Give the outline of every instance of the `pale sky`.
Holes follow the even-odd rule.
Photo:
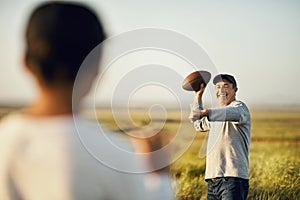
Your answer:
[[[225,1],[209,0],[205,1],[197,0],[182,1],[178,0],[108,0],[98,0],[96,1],[88,1],[101,17],[107,30],[109,36],[116,36],[125,32],[148,27],[173,31],[183,35],[195,42],[205,51],[210,59],[215,65],[217,72],[233,74],[237,79],[239,90],[236,97],[252,105],[264,104],[273,105],[283,105],[300,104],[300,93],[298,87],[298,77],[300,70],[300,0],[281,0]],[[21,102],[28,102],[33,99],[36,94],[34,83],[31,78],[22,67],[24,25],[30,12],[40,1],[32,0],[5,0],[0,2],[0,23],[1,27],[0,38],[0,72],[0,104],[11,104]],[[120,78],[137,68],[124,67],[125,62],[127,66],[158,65],[163,65],[172,69],[172,63],[182,63],[178,70],[174,65],[174,71],[183,77],[194,70],[176,56],[163,52],[153,52],[149,51],[144,52],[137,52],[136,55],[120,58],[105,79],[107,81],[99,95],[100,99],[108,95],[110,87],[116,87],[111,84],[120,82]],[[139,101],[147,100],[156,102],[163,101],[177,96],[176,91],[165,91],[159,83],[138,88],[130,94],[132,99]],[[181,93],[188,96],[183,98],[186,101],[193,93]],[[166,56],[159,61],[154,59],[163,57],[162,53]],[[181,82],[175,79],[178,83],[181,88]]]

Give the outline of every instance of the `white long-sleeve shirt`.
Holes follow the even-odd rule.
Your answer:
[[[206,170],[205,179],[209,179],[219,177],[236,177],[248,179],[248,171],[249,163],[248,159],[250,144],[250,134],[251,124],[250,113],[246,105],[240,101],[233,101],[228,106],[208,109],[208,116],[195,121],[194,122],[194,128],[198,131],[209,131],[206,153]],[[202,102],[194,102],[191,110],[199,110],[203,109]]]

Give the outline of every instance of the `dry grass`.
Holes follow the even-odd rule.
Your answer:
[[[250,178],[250,189],[248,199],[262,200],[297,199],[300,197],[300,118],[300,112],[293,111],[287,112],[252,111],[252,127],[249,176]],[[203,134],[194,132],[193,128],[186,118],[188,114],[175,111],[168,111],[167,116],[157,115],[154,113],[149,113],[144,110],[135,110],[130,112],[131,120],[128,121],[127,110],[122,115],[122,110],[116,114],[124,116],[125,124],[127,123],[127,131],[136,128],[147,126],[151,121],[153,128],[158,124],[164,123],[164,125],[161,131],[172,138],[176,133],[183,132],[186,136],[177,145],[179,146],[184,144],[185,140],[189,140],[191,135],[194,137],[193,142],[181,157],[174,162],[171,166],[171,171],[177,184],[177,197],[182,200],[191,199],[206,199],[206,184],[204,180],[205,166],[205,159],[200,159],[198,155],[204,136]],[[100,122],[105,124],[112,129],[122,133],[111,112],[107,110],[99,110],[96,115]],[[8,112],[3,110],[0,114],[5,114]]]

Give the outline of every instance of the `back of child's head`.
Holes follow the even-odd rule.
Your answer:
[[[35,9],[30,17],[26,30],[26,58],[27,62],[38,76],[48,85],[59,82],[68,83],[72,84],[83,61],[92,50],[105,39],[105,34],[101,22],[92,10],[82,5],[56,2],[49,2],[41,5]]]

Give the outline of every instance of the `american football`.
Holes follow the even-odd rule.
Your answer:
[[[205,85],[210,81],[211,75],[211,73],[207,71],[201,70],[200,71],[196,71],[188,75],[184,80],[182,84],[182,88],[185,90],[192,91],[198,91],[200,90],[200,86],[203,82]]]

